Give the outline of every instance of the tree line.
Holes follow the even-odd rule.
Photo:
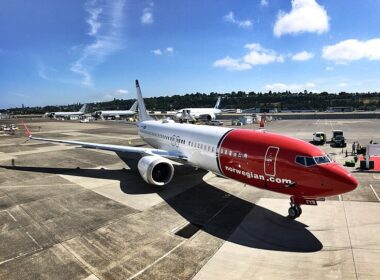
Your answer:
[[[147,109],[151,111],[170,111],[188,107],[214,107],[218,96],[222,96],[220,109],[248,109],[252,108],[269,109],[277,109],[279,112],[285,110],[308,110],[325,111],[330,107],[352,107],[356,110],[362,110],[371,111],[380,109],[380,92],[366,93],[353,93],[341,92],[338,94],[334,94],[326,92],[316,93],[306,91],[297,93],[291,93],[290,91],[280,92],[274,92],[270,91],[266,93],[256,92],[233,91],[229,93],[220,93],[212,92],[208,94],[199,92],[190,94],[144,98]],[[1,113],[16,114],[43,114],[47,112],[62,111],[77,111],[83,105],[79,103],[59,106],[30,107],[12,108],[4,110],[0,110]],[[125,110],[130,108],[135,99],[116,99],[105,102],[88,103],[91,112],[99,110]]]

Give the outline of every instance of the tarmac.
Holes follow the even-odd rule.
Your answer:
[[[0,136],[0,279],[280,279],[380,279],[380,173],[360,172],[354,168],[350,169],[361,184],[355,191],[319,202],[317,206],[303,206],[303,215],[296,220],[287,219],[289,197],[247,186],[232,180],[219,177],[211,173],[186,166],[176,165],[173,182],[162,188],[156,188],[147,184],[112,152],[85,149],[67,145],[27,141],[21,129],[15,136]],[[358,140],[363,146],[371,140],[380,142],[380,119],[343,120],[278,120],[267,124],[267,130],[310,141],[314,131],[325,131],[329,139],[332,129],[342,129],[347,139],[348,159],[344,149],[331,147],[327,144],[322,147],[339,163],[351,158],[351,143]],[[133,125],[115,121],[86,123],[58,121],[35,120],[29,123],[34,136],[123,145],[145,146]],[[256,124],[247,127],[247,129],[257,128]]]

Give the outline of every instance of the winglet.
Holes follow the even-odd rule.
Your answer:
[[[23,121],[23,125],[25,129],[25,133],[28,138],[31,138],[32,136],[31,131],[30,130],[24,122]]]
[[[140,121],[152,120],[152,119],[148,114],[146,110],[144,102],[141,91],[138,80],[136,80],[137,102],[138,100],[138,111],[139,121],[142,122]]]

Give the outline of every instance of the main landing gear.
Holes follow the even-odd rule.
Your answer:
[[[307,205],[312,205],[316,206],[317,204],[317,200],[315,199],[307,199],[302,197],[298,197],[292,196],[290,199],[290,207],[288,210],[288,217],[292,219],[296,219],[297,218],[302,214],[302,210],[300,205],[304,204]],[[323,201],[325,199],[318,199]]]

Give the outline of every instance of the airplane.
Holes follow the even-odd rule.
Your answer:
[[[125,146],[33,137],[25,124],[25,129],[29,139],[50,142],[71,144],[87,148],[114,151],[126,163],[133,161],[143,180],[154,186],[163,186],[169,183],[174,175],[173,161],[210,171],[218,175],[232,179],[248,185],[266,190],[285,194],[290,196],[290,207],[288,211],[288,217],[294,219],[300,216],[302,212],[301,205],[317,205],[317,201],[324,200],[325,197],[338,195],[354,190],[358,185],[358,181],[343,167],[332,159],[321,149],[307,142],[294,138],[265,131],[187,124],[181,124],[166,120],[153,120],[147,113],[138,80],[136,80],[139,119],[137,126],[140,137],[153,148]]]
[[[175,118],[179,120],[180,121],[187,120],[194,121],[200,119],[206,120],[209,121],[215,120],[216,116],[216,114],[220,114],[222,112],[219,108],[221,97],[218,97],[216,104],[213,108],[185,108],[180,110],[175,113]]]
[[[48,116],[51,118],[58,118],[58,117],[62,118],[66,118],[72,116],[80,116],[84,115],[87,107],[87,104],[84,104],[80,109],[79,111],[75,112],[52,112],[48,113]]]
[[[136,114],[137,105],[137,101],[136,100],[129,110],[117,110],[101,111],[97,111],[93,113],[93,115],[96,119],[100,118],[104,119],[109,118],[116,119],[121,117],[122,116],[131,116]]]

